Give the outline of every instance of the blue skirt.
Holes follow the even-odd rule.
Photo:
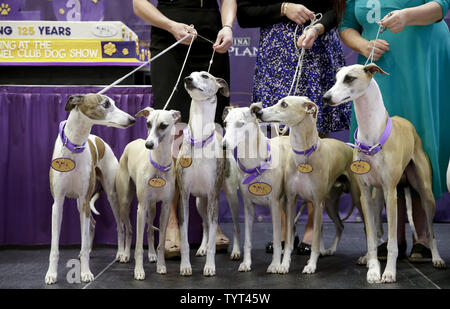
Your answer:
[[[322,104],[322,95],[335,84],[335,73],[337,69],[345,65],[345,61],[338,33],[336,28],[318,37],[311,49],[306,51],[304,56],[302,72],[297,90],[290,95],[307,96],[319,106],[319,110],[317,126],[319,132],[324,134],[337,131],[349,129],[351,113],[351,103],[344,104],[337,107],[331,107]],[[294,76],[298,61],[298,56],[294,42],[294,35],[296,24],[292,22],[283,22],[260,29],[260,40],[253,83],[253,102],[262,102],[264,107],[273,106],[280,99],[288,95]],[[301,34],[304,26],[299,26],[297,30],[297,39]]]

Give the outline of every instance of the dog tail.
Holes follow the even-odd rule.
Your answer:
[[[99,190],[91,197],[90,202],[89,201],[91,211],[96,215],[100,215],[100,213],[96,210],[95,206],[95,202],[97,201],[100,196],[100,195],[103,191],[103,188],[100,186]]]
[[[352,201],[350,210],[349,211],[347,215],[342,219],[341,218],[341,222],[344,222],[345,221],[350,217],[353,212],[355,205],[356,204]]]
[[[409,186],[405,186],[404,189],[406,204],[407,213],[408,221],[414,236],[417,241],[418,238],[417,233],[415,227],[413,219],[412,210],[412,202],[410,188]]]
[[[294,223],[296,223],[300,216],[306,204],[307,206],[307,203],[305,202],[303,202],[301,207],[296,216],[294,220]]]

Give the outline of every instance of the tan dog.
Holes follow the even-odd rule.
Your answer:
[[[289,152],[284,175],[284,186],[287,199],[286,222],[286,242],[281,272],[286,274],[289,270],[291,253],[293,248],[293,235],[294,213],[298,194],[303,200],[313,203],[314,211],[314,224],[311,256],[302,273],[315,273],[319,255],[329,255],[334,254],[342,232],[343,226],[338,213],[338,201],[344,187],[349,188],[353,203],[359,208],[360,194],[355,179],[349,168],[352,160],[352,150],[342,142],[335,139],[320,138],[316,127],[318,107],[306,97],[289,96],[282,99],[274,106],[259,110],[256,114],[263,122],[278,122],[290,127],[290,140],[292,148]],[[322,222],[322,216],[324,207],[336,226],[337,233],[330,249],[325,250],[321,236]]]
[[[150,262],[157,261],[157,273],[166,274],[166,267],[164,258],[166,229],[169,216],[169,209],[175,193],[176,178],[174,165],[172,161],[172,147],[174,138],[173,131],[174,125],[181,119],[180,111],[155,110],[148,107],[136,113],[136,117],[145,117],[148,129],[148,136],[146,140],[138,139],[129,143],[126,147],[120,159],[116,180],[116,186],[119,202],[121,220],[125,223],[126,231],[125,249],[119,262],[128,262],[130,255],[132,229],[129,215],[131,201],[136,193],[138,200],[135,259],[135,267],[134,276],[136,280],[145,280],[145,275],[143,264],[143,236],[146,220],[148,224],[148,230],[147,234],[149,251],[148,256]],[[154,229],[152,225],[155,217],[156,205],[158,201],[162,202],[161,209],[158,251],[156,256],[154,246]]]
[[[435,211],[435,202],[432,190],[432,172],[429,160],[422,147],[422,142],[413,125],[406,119],[399,117],[390,118],[385,108],[380,90],[373,77],[375,73],[387,74],[375,64],[364,65],[354,65],[342,68],[336,75],[336,84],[323,96],[323,102],[336,106],[353,99],[358,126],[356,147],[361,151],[354,150],[353,159],[363,169],[355,171],[360,174],[356,176],[362,195],[362,203],[365,220],[368,251],[368,265],[367,282],[372,283],[381,281],[387,283],[396,281],[396,262],[398,254],[397,233],[397,186],[405,172],[408,181],[420,194],[422,206],[425,211],[433,265],[439,268],[445,267],[445,263],[439,255],[432,224]],[[372,196],[371,186],[377,188],[378,194],[384,195],[388,224],[388,255],[386,269],[380,277],[380,264],[377,258],[377,239],[375,222],[376,218],[381,211],[379,208],[382,203],[376,203]]]

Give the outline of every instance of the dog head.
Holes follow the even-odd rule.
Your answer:
[[[88,94],[84,95],[73,95],[69,97],[64,108],[68,112],[75,111],[80,112],[90,120],[94,124],[102,125],[120,128],[127,128],[134,124],[136,120],[130,115],[116,107],[115,102],[110,98],[106,96],[97,94]]]
[[[181,112],[174,110],[166,111],[168,110],[155,110],[149,107],[147,107],[137,113],[135,117],[145,117],[147,125],[148,131],[148,136],[145,144],[146,148],[151,149],[156,149],[161,142],[167,136],[172,134],[172,130],[175,124],[181,120]]]
[[[275,122],[292,127],[303,121],[306,117],[310,117],[314,123],[317,121],[318,110],[318,106],[306,97],[302,96],[288,96],[281,99],[274,105],[264,109],[260,109],[259,106],[253,106],[249,107],[255,109],[255,112],[259,119],[264,122]]]
[[[373,63],[364,66],[359,64],[343,67],[336,72],[336,82],[334,86],[325,93],[322,99],[323,103],[333,106],[337,106],[344,103],[357,99],[362,96],[367,89],[375,73],[388,74],[375,64]]]
[[[230,107],[226,107],[222,118],[226,132],[223,138],[223,148],[232,150],[236,147],[247,138],[256,138],[259,128],[259,124],[256,116],[254,112],[248,107],[234,108]]]
[[[228,85],[226,81],[221,78],[217,78],[205,71],[200,72],[192,72],[189,76],[185,77],[184,82],[185,88],[193,100],[199,101],[203,101],[215,96],[218,91],[227,98],[230,94]]]

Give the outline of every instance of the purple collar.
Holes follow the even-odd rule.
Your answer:
[[[61,121],[59,125],[59,135],[62,141],[63,145],[64,146],[74,153],[81,153],[84,151],[86,142],[82,145],[77,145],[70,142],[66,135],[65,136],[64,130],[67,120],[63,120],[65,121]]]
[[[157,169],[163,172],[167,172],[171,169],[172,163],[171,161],[170,164],[166,166],[163,166],[159,164],[153,160],[152,159],[151,155],[151,151],[149,151],[149,159],[152,165]]]
[[[364,144],[357,140],[357,135],[358,129],[355,130],[354,135],[355,144],[347,143],[345,143],[353,148],[359,149],[357,150],[367,155],[372,156],[378,153],[382,148],[388,139],[392,130],[392,121],[390,117],[388,117],[387,123],[382,135],[380,139],[378,144],[372,146]]]
[[[239,160],[237,154],[237,147],[233,149],[233,154],[235,159],[238,164],[239,168],[245,173],[250,174],[247,178],[244,179],[243,184],[247,184],[251,182],[257,177],[261,175],[265,171],[270,168],[271,162],[270,145],[268,141],[266,140],[267,147],[268,153],[268,158],[259,166],[252,169],[249,169],[245,168]]]
[[[316,149],[317,151],[318,145],[319,140],[318,139],[315,145],[314,145],[310,148],[306,150],[302,151],[298,151],[293,148],[292,147],[293,152],[299,155],[304,155],[308,158]]]
[[[184,139],[190,143],[192,147],[193,146],[194,146],[198,148],[202,148],[212,140],[215,134],[215,130],[212,131],[211,135],[204,140],[203,141],[197,140],[196,140],[190,136],[189,131],[189,126],[186,126],[183,130]]]

